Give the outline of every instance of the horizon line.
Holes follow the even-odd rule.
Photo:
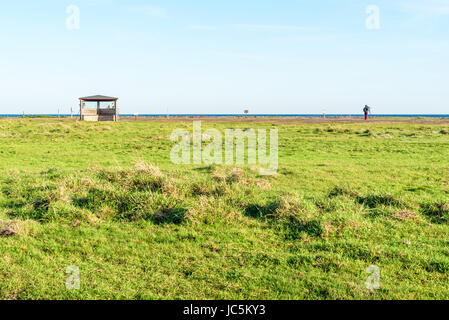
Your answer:
[[[163,117],[168,116],[191,117],[195,116],[208,117],[232,117],[236,116],[251,117],[257,116],[262,117],[333,117],[340,117],[363,116],[362,112],[353,114],[349,113],[333,114],[323,114],[325,113],[317,114],[313,113],[295,114],[241,114],[237,113],[233,114],[193,114],[177,114],[165,113],[151,114],[129,113],[122,114],[118,116],[133,117],[137,116],[142,117]],[[0,117],[21,117],[25,116],[30,117],[42,116],[63,117],[80,117],[79,113],[68,114],[66,113],[44,113],[40,114],[36,113],[13,113],[9,114],[5,113],[6,114],[0,114]],[[418,116],[427,117],[449,117],[449,114],[420,114],[416,113],[404,114],[399,113],[395,114],[371,114],[370,117],[420,117]]]

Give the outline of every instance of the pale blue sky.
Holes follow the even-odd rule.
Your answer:
[[[0,0],[0,68],[2,75],[0,79],[0,113],[55,113],[59,108],[63,114],[78,107],[77,97],[98,94],[118,96],[122,113],[165,113],[168,107],[169,113],[240,113],[247,107],[253,113],[322,113],[324,108],[327,113],[360,113],[364,104],[372,105],[375,113],[449,113],[449,93],[447,79],[449,72],[449,0],[229,0],[174,0],[158,1],[118,0],[66,0],[14,1]],[[80,8],[80,30],[69,30],[66,26],[66,9],[70,4]],[[367,30],[367,5],[377,5],[380,10],[380,30]]]

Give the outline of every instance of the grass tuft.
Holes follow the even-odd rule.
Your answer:
[[[445,201],[438,201],[434,202],[429,202],[421,204],[422,211],[424,215],[428,217],[431,221],[431,222],[440,224],[449,222],[449,203]]]

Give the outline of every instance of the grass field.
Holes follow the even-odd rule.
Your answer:
[[[173,143],[169,139],[172,130],[180,128],[192,129],[192,122],[147,122],[83,123],[53,119],[0,120],[0,299],[443,299],[449,299],[449,125],[438,123],[384,122],[312,123],[271,121],[257,122],[203,122],[203,128],[279,128],[279,170],[276,176],[260,177],[256,166],[173,165],[169,157]],[[68,266],[78,266],[81,274],[80,290],[69,290],[65,287]],[[364,283],[370,275],[365,270],[372,264],[380,269],[380,290],[368,290]]]

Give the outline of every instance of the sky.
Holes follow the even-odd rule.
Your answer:
[[[449,114],[449,94],[447,76],[449,72],[449,0],[188,0],[145,1],[141,0],[70,0],[10,1],[0,0],[0,114],[26,113],[37,114],[78,111],[80,97],[98,94],[119,97],[120,113],[159,114],[241,114],[246,108],[253,114],[320,114],[361,113],[364,104],[370,105],[376,114]]]

